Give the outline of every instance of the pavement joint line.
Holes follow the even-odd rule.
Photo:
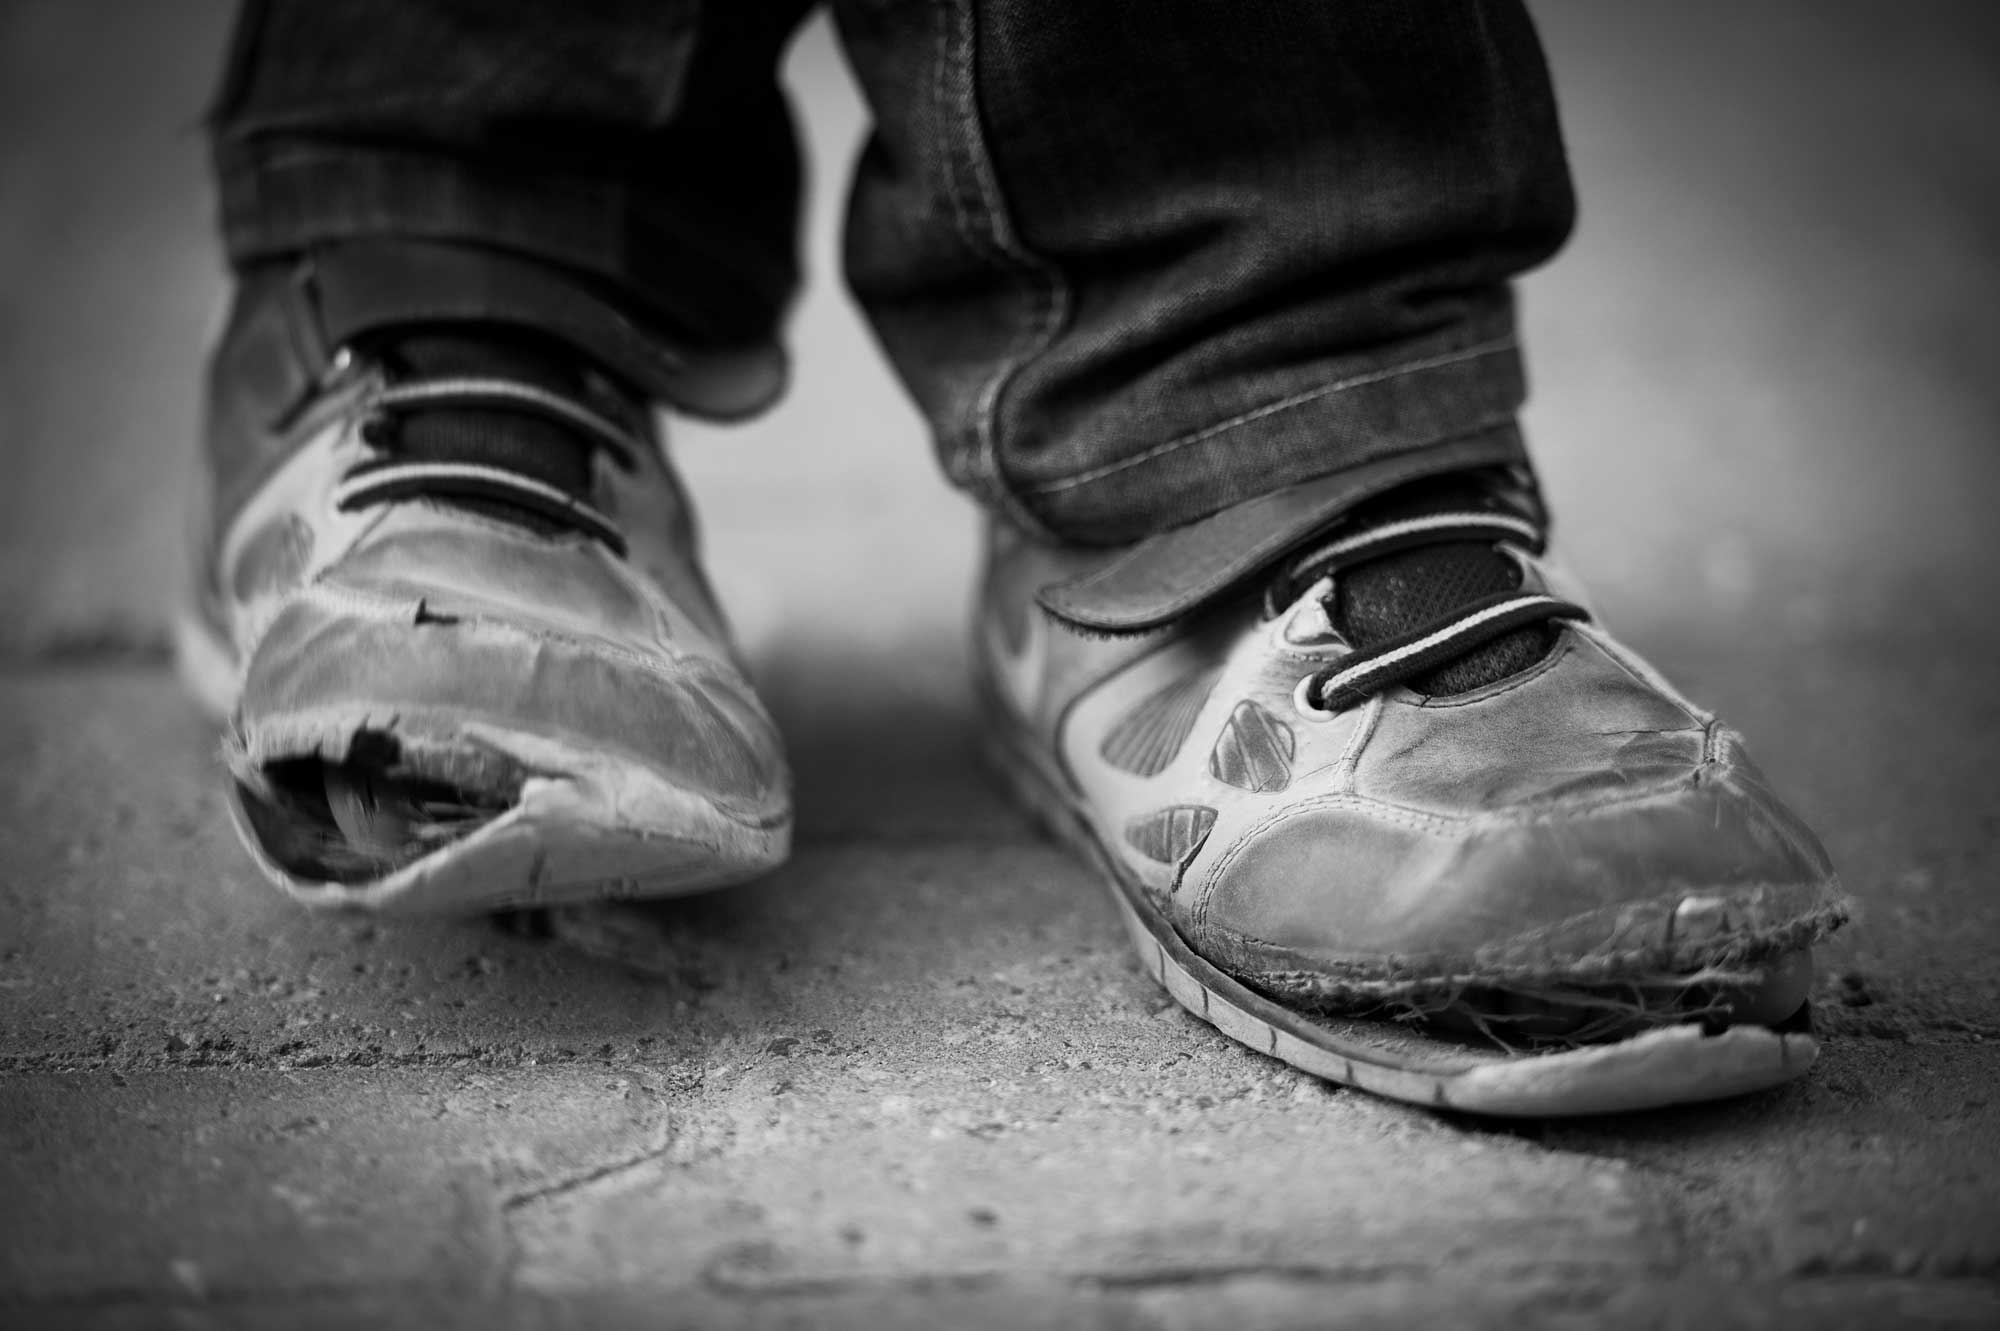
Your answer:
[[[569,1299],[542,1291],[504,1286],[496,1292],[474,1293],[453,1285],[401,1282],[386,1285],[313,1283],[289,1289],[217,1289],[200,1294],[129,1287],[26,1299],[0,1293],[0,1308],[17,1312],[113,1310],[141,1306],[166,1311],[198,1311],[203,1308],[332,1313],[380,1309],[386,1305],[421,1307],[426,1299],[450,1296],[455,1313],[540,1308],[549,1313],[549,1324],[569,1325],[559,1313]],[[895,1284],[852,1284],[827,1290],[821,1297],[834,1304],[867,1303],[886,1294],[1005,1296],[1046,1299],[1098,1294],[1091,1302],[1114,1307],[1155,1291],[1143,1285],[1093,1283],[1087,1275],[1063,1279],[1026,1273],[996,1278],[908,1276]],[[1878,1295],[1905,1296],[1923,1291],[1991,1292],[1987,1280],[1904,1276],[1808,1276],[1759,1279],[1736,1286],[1731,1304],[1738,1309],[1776,1306],[1787,1292],[1809,1292],[1818,1287],[1838,1287],[1842,1300],[1856,1303]],[[1617,1302],[1629,1307],[1669,1306],[1691,1286],[1707,1287],[1708,1274],[1685,1270],[1662,1278],[1628,1279],[1560,1291],[1555,1302],[1565,1312],[1595,1312]],[[1548,1276],[1530,1271],[1510,1278],[1489,1273],[1445,1283],[1465,1291],[1467,1310],[1503,1308],[1525,1300],[1524,1310],[1550,1307]],[[718,1291],[716,1304],[689,1304],[683,1311],[694,1317],[754,1300],[755,1296]],[[598,1293],[616,1297],[658,1291],[661,1287],[625,1281]],[[1440,1282],[1432,1276],[1370,1282],[1436,1288]],[[1954,1318],[1940,1325],[1972,1325]],[[539,1316],[527,1324],[544,1325]]]
[[[161,1309],[239,1308],[272,1305],[289,1307],[312,1302],[336,1305],[368,1301],[401,1298],[415,1299],[448,1291],[452,1285],[411,1282],[349,1284],[327,1282],[306,1282],[296,1287],[278,1290],[233,1288],[227,1285],[203,1288],[199,1293],[155,1287],[125,1286],[24,1299],[10,1291],[0,1291],[0,1310],[15,1311],[112,1309],[137,1306]]]
[[[586,1055],[532,1054],[501,1060],[490,1053],[470,1053],[345,1056],[307,1063],[259,1060],[255,1058],[117,1063],[64,1060],[61,1055],[28,1056],[47,1059],[46,1064],[20,1060],[18,1056],[0,1055],[0,1078],[44,1076],[145,1075],[161,1073],[251,1073],[334,1074],[359,1071],[415,1072],[460,1069],[513,1072],[552,1068],[596,1068],[612,1072],[655,1072],[680,1066],[685,1060],[664,1059],[658,1062],[607,1061]]]
[[[1329,1287],[1431,1282],[1436,1278],[1435,1264],[1416,1260],[1324,1264],[1248,1261],[1169,1265],[1131,1269],[1047,1270],[1026,1275],[995,1268],[837,1276],[745,1278],[755,1267],[742,1259],[760,1257],[769,1250],[766,1241],[752,1240],[726,1248],[705,1266],[699,1278],[702,1285],[716,1293],[738,1298],[800,1299],[825,1296],[974,1291],[1037,1285],[1056,1291],[1122,1294],[1218,1287],[1245,1280],[1270,1280],[1298,1286]],[[1629,1285],[1636,1272],[1616,1260],[1572,1261],[1555,1260],[1480,1266],[1478,1283],[1482,1288],[1498,1281],[1539,1288],[1551,1280],[1566,1282],[1570,1293],[1592,1304],[1607,1301]],[[1691,1269],[1677,1262],[1636,1274],[1655,1283],[1666,1283]],[[731,1275],[732,1257],[743,1266],[745,1276]]]
[[[1978,1258],[1967,1255],[1929,1264],[1930,1259],[1913,1271],[1897,1270],[1893,1256],[1879,1252],[1868,1252],[1849,1257],[1815,1254],[1782,1275],[1785,1280],[1797,1282],[1854,1280],[1858,1278],[1892,1280],[1920,1280],[1926,1283],[1950,1281],[1989,1286],[2000,1277],[2000,1257]]]
[[[393,1053],[355,1051],[298,1061],[247,1054],[236,1057],[179,1057],[168,1054],[135,1054],[125,1058],[88,1054],[0,1052],[0,1081],[10,1077],[116,1075],[180,1072],[333,1073],[364,1070],[417,1071],[471,1067],[506,1072],[559,1067],[598,1067],[608,1070],[655,1071],[676,1066],[684,1060],[664,1059],[654,1062],[610,1061],[586,1053],[465,1051]],[[1437,1116],[1458,1131],[1475,1135],[1506,1136],[1553,1154],[1613,1162],[1638,1170],[1679,1177],[1648,1162],[1552,1143],[1538,1133],[1542,1125],[1532,1120],[1520,1125],[1480,1123],[1446,1111]],[[1848,1036],[1853,1044],[1894,1045],[1902,1041]],[[1979,1043],[1967,1042],[1958,1048],[1981,1048]]]
[[[740,1281],[727,1274],[731,1257],[763,1253],[767,1245],[755,1240],[723,1250],[701,1273],[700,1283],[716,1293],[738,1298],[802,1299],[811,1297],[988,1290],[1013,1286],[1119,1293],[1215,1287],[1242,1280],[1267,1280],[1306,1286],[1354,1286],[1435,1281],[1435,1265],[1417,1261],[1331,1264],[1247,1262],[1121,1270],[1053,1271],[1024,1274],[992,1269]],[[1597,1308],[1634,1287],[1633,1272],[1614,1261],[1569,1262],[1554,1260],[1479,1267],[1476,1286],[1544,1287],[1549,1280],[1563,1281],[1565,1306]],[[1994,1274],[1983,1262],[1962,1271],[1903,1273],[1862,1260],[1777,1275],[1757,1282],[1768,1291],[1845,1283],[1897,1286],[1955,1283],[1985,1288]],[[1654,1264],[1650,1273],[1639,1275],[1640,1287],[1668,1288],[1703,1275],[1701,1262],[1688,1259]]]
[[[169,638],[163,629],[135,629],[130,625],[115,624],[67,630],[36,641],[0,641],[0,673],[16,677],[57,670],[142,668],[149,673],[172,673],[173,659]]]
[[[654,1131],[654,1144],[639,1152],[511,1193],[501,1200],[500,1211],[505,1214],[557,1198],[633,1171],[668,1156],[675,1144],[676,1136],[670,1116],[662,1114],[663,1121]]]
[[[761,1256],[767,1246],[754,1240],[725,1249],[705,1266],[699,1278],[707,1289],[734,1298],[800,1299],[843,1295],[932,1294],[942,1291],[971,1292],[1039,1285],[1054,1291],[1120,1293],[1218,1286],[1245,1279],[1272,1279],[1299,1285],[1372,1285],[1403,1278],[1420,1280],[1429,1269],[1421,1262],[1367,1263],[1319,1266],[1309,1264],[1248,1262],[1177,1266],[1132,1270],[1054,1270],[1026,1276],[996,1268],[757,1279],[746,1274],[755,1267],[738,1260],[746,1275],[731,1275],[732,1259]],[[1577,1268],[1555,1265],[1507,1268],[1491,1273],[1503,1278],[1574,1278]],[[1595,1264],[1585,1268],[1590,1274],[1611,1278],[1619,1273],[1616,1267]]]
[[[1223,1263],[1120,1272],[1093,1272],[1071,1276],[1071,1282],[1114,1290],[1147,1290],[1223,1284],[1242,1279],[1272,1279],[1303,1284],[1373,1284],[1401,1278],[1418,1279],[1435,1274],[1434,1267],[1420,1261],[1337,1264],[1333,1265],[1255,1262]],[[1515,1268],[1515,1273],[1546,1274],[1551,1268]]]

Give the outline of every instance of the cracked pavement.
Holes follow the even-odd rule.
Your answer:
[[[704,513],[712,568],[799,768],[801,826],[795,862],[766,883],[653,908],[522,921],[395,922],[302,914],[255,877],[226,826],[215,731],[181,698],[162,649],[178,573],[176,479],[192,442],[201,334],[218,290],[194,125],[222,34],[223,4],[123,5],[115,25],[57,0],[23,0],[0,23],[0,432],[9,442],[0,697],[0,1322],[10,1326],[1299,1326],[1982,1327],[2000,1324],[2000,693],[1995,694],[2000,307],[1999,28],[1978,4],[1910,14],[1885,5],[1541,5],[1586,218],[1572,251],[1525,285],[1526,342],[1538,385],[1528,424],[1561,523],[1558,542],[1621,634],[1747,730],[1761,762],[1824,834],[1861,914],[1824,954],[1815,994],[1826,1052],[1810,1080],[1733,1103],[1589,1122],[1486,1124],[1336,1090],[1230,1043],[1174,1006],[1135,962],[1100,887],[1002,802],[975,764],[961,641],[974,525],[929,467],[922,435],[834,284],[832,224],[861,117],[820,26],[790,61],[819,171],[795,391],[778,413],[734,432],[676,426],[674,446]]]

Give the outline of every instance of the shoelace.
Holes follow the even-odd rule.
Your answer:
[[[1542,593],[1504,592],[1472,600],[1442,618],[1350,653],[1334,665],[1303,677],[1294,692],[1294,704],[1308,717],[1327,718],[1391,687],[1424,674],[1498,637],[1538,622],[1589,619],[1589,612],[1576,604]],[[1496,512],[1469,510],[1436,513],[1387,522],[1322,545],[1286,563],[1267,590],[1267,610],[1274,615],[1320,579],[1339,576],[1340,571],[1403,550],[1434,543],[1482,540],[1515,544],[1535,554],[1543,547],[1540,528],[1523,518]]]
[[[501,466],[479,463],[413,460],[381,455],[352,468],[335,490],[334,503],[342,512],[373,504],[420,498],[480,499],[513,505],[598,540],[622,558],[628,551],[625,539],[605,513],[556,486]],[[386,387],[366,402],[370,415],[361,426],[362,439],[381,450],[393,449],[393,421],[402,414],[445,407],[508,407],[528,411],[573,429],[604,450],[623,471],[634,471],[645,446],[627,431],[586,406],[549,390],[508,379],[463,377],[425,380]]]

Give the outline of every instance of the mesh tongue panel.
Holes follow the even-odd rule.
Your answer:
[[[1332,608],[1334,625],[1355,646],[1364,648],[1443,619],[1461,607],[1484,596],[1515,590],[1520,584],[1520,568],[1486,542],[1452,542],[1398,552],[1351,568],[1338,578],[1338,604]],[[1462,693],[1506,678],[1541,660],[1555,645],[1555,632],[1546,625],[1534,625],[1497,638],[1410,682],[1412,689],[1429,697]],[[1383,508],[1382,519],[1401,519],[1428,513],[1483,506],[1461,487],[1427,489],[1422,495]]]
[[[478,464],[507,470],[549,484],[583,500],[590,496],[591,446],[569,429],[522,410],[447,406],[410,412],[396,425],[397,454],[412,460]],[[576,360],[556,343],[521,334],[444,329],[406,335],[390,344],[385,353],[390,369],[403,379],[506,378],[571,397],[581,396],[583,384]],[[550,529],[546,519],[497,501],[442,496],[436,501],[474,510],[543,531]]]

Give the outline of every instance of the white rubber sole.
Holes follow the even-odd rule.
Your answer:
[[[1510,1053],[1428,1036],[1392,1022],[1321,1017],[1292,1010],[1244,986],[1199,956],[1098,842],[1087,818],[1043,765],[990,718],[984,728],[989,759],[1017,798],[1051,833],[1097,867],[1143,964],[1180,1005],[1238,1043],[1320,1078],[1408,1103],[1498,1116],[1545,1117],[1602,1114],[1714,1100],[1766,1089],[1802,1076],[1817,1058],[1818,1042],[1808,1033],[1783,1033],[1756,1026],[1732,1027],[1710,1035],[1695,1023],[1664,1027],[1619,1041],[1546,1053]]]
[[[240,841],[266,877],[295,900],[310,907],[412,914],[463,914],[504,909],[669,897],[697,893],[762,877],[780,866],[790,854],[791,819],[762,826],[736,820],[701,796],[678,788],[638,765],[536,738],[480,734],[480,726],[466,726],[467,737],[515,752],[532,745],[535,769],[569,774],[526,782],[518,805],[466,837],[381,879],[359,885],[302,880],[271,859],[254,831],[237,781],[227,782],[228,806]],[[190,609],[176,620],[174,639],[177,669],[187,689],[210,715],[225,721],[233,711],[242,680],[233,652]]]

